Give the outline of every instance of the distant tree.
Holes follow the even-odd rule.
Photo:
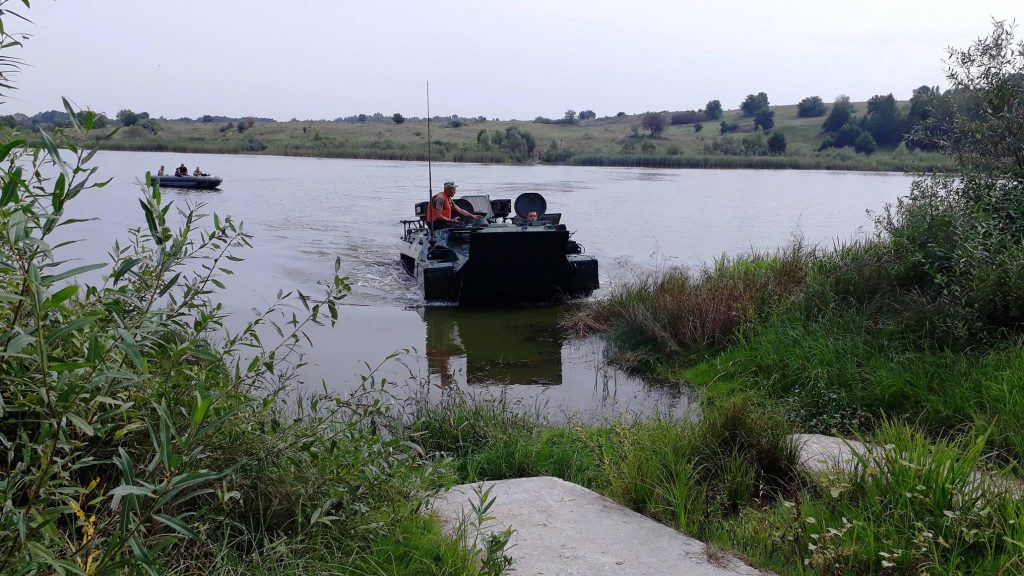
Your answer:
[[[908,147],[932,151],[939,149],[935,134],[928,134],[927,128],[935,112],[935,107],[943,104],[942,94],[939,88],[922,85],[914,90],[906,120],[909,133],[907,139]]]
[[[576,124],[576,112],[570,109],[565,112],[563,118],[564,122],[570,124]]]
[[[203,115],[199,120],[203,123],[209,123],[214,121],[214,117],[211,115]]]
[[[763,108],[755,113],[754,121],[755,129],[759,128],[765,132],[770,131],[774,126],[774,111],[767,108]]]
[[[852,120],[855,110],[850,101],[848,96],[840,95],[834,101],[832,108],[822,126],[822,132],[828,132],[835,133]]]
[[[138,122],[139,118],[136,113],[129,109],[122,109],[117,113],[116,118],[120,122],[122,126],[133,126]]]
[[[150,114],[147,112],[142,112],[138,113],[138,118],[141,120],[146,120],[150,119]]]
[[[591,110],[586,110],[579,112],[577,116],[579,120],[587,120],[596,118],[596,113]]]
[[[856,152],[869,155],[875,152],[878,146],[875,140],[869,132],[864,131],[854,142],[853,146]]]
[[[752,116],[762,109],[768,108],[769,104],[768,97],[765,92],[761,92],[756,95],[750,93],[742,103],[741,102],[740,108],[744,116]]]
[[[359,114],[357,118],[359,123],[366,123],[368,118],[366,114]]]
[[[734,123],[729,123],[723,120],[720,124],[720,134],[724,134],[737,131],[739,130],[739,125]]]
[[[655,112],[648,112],[642,117],[641,122],[642,127],[650,132],[651,137],[661,134],[665,128],[665,119],[663,115]]]
[[[927,120],[931,115],[931,102],[933,97],[941,96],[941,92],[938,87],[933,88],[926,85],[923,85],[913,90],[910,102],[910,109],[908,113],[908,120],[912,125],[916,125]]]
[[[490,140],[487,129],[485,128],[479,131],[476,139],[478,144],[487,149],[490,145]]]
[[[883,146],[894,146],[901,141],[906,130],[905,122],[898,111],[895,99],[891,93],[887,95],[875,95],[868,100],[867,107],[867,112],[861,123],[863,128],[871,134],[878,145]]]
[[[704,109],[703,113],[706,119],[711,120],[718,120],[722,118],[723,110],[720,102],[718,99],[709,101]]]
[[[626,113],[621,111],[616,114],[616,117],[621,117],[626,116]]]
[[[459,128],[465,125],[465,124],[462,120],[458,119],[453,119],[448,122],[448,126],[451,128]]]
[[[12,115],[5,115],[0,118],[0,124],[8,128],[15,128],[18,124],[16,118]]]
[[[401,124],[405,122],[405,118],[402,114],[398,113],[396,113],[392,115],[392,119],[395,124]]]
[[[695,124],[694,125],[694,132],[697,133],[701,132],[703,129],[703,124],[699,123]]]
[[[769,154],[781,154],[785,153],[787,145],[784,135],[780,132],[775,132],[768,138],[767,143]]]
[[[797,104],[798,117],[818,117],[824,115],[826,112],[826,107],[822,100],[819,96],[811,96],[803,99]]]

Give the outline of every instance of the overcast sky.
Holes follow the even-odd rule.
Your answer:
[[[17,77],[18,89],[0,108],[0,113],[31,113],[60,107],[64,95],[78,106],[115,115],[122,107],[166,117],[212,115],[321,119],[375,112],[425,116],[425,82],[430,81],[432,114],[531,119],[537,116],[560,117],[566,109],[592,110],[600,116],[656,110],[697,109],[718,98],[726,109],[736,108],[746,94],[766,91],[772,104],[792,104],[812,94],[831,102],[839,93],[860,101],[882,92],[907,100],[913,88],[923,84],[945,86],[943,64],[947,46],[963,47],[991,30],[991,18],[1024,21],[1022,0],[877,0],[834,2],[595,0],[378,0],[374,2],[237,0],[32,0],[32,26],[8,20],[7,28],[34,34],[20,53],[29,66]]]

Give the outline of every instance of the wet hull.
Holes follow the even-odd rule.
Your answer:
[[[424,231],[407,236],[401,257],[405,270],[418,279],[426,303],[449,303],[491,305],[508,305],[546,302],[585,297],[599,287],[597,259],[574,252],[568,231],[538,227],[534,228],[512,225],[493,225],[485,229],[469,230],[445,230],[436,232],[434,246],[430,245],[428,232]]]
[[[218,177],[173,176],[152,176],[154,183],[158,182],[161,187],[200,189],[215,189],[222,183],[222,179]]]

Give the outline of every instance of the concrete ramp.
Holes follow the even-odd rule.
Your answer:
[[[495,519],[481,527],[483,533],[498,532],[510,526],[515,530],[507,554],[513,558],[513,574],[525,576],[752,576],[766,574],[702,543],[580,486],[552,477],[535,477],[484,483],[495,503],[487,514]],[[464,519],[472,517],[471,507],[478,499],[473,485],[458,485],[437,497],[432,508],[447,529],[455,529]]]

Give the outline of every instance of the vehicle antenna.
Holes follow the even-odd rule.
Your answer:
[[[429,214],[431,210],[430,204],[433,200],[432,185],[432,170],[431,147],[430,124],[431,117],[430,112],[429,85],[429,80],[426,84],[427,122],[427,145],[428,167],[428,201],[426,213]],[[430,243],[434,243],[434,223],[428,219],[428,227],[430,231]]]

